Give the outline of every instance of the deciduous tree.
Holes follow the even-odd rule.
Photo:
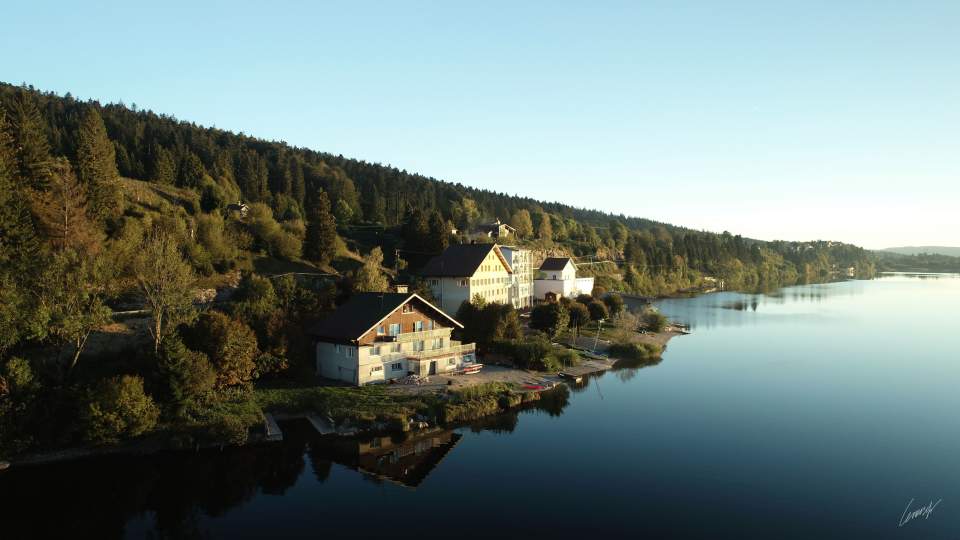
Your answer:
[[[192,318],[194,311],[192,304],[193,293],[192,288],[195,282],[195,275],[190,265],[184,259],[180,252],[178,244],[173,236],[163,233],[154,233],[146,240],[134,262],[133,272],[142,295],[151,312],[151,324],[148,328],[153,338],[155,351],[159,350],[160,343],[169,330]]]

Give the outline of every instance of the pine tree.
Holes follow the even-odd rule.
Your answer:
[[[37,217],[42,229],[52,246],[59,251],[67,249],[89,253],[98,251],[101,233],[89,222],[87,208],[87,196],[85,188],[77,179],[68,161],[63,157],[55,162],[49,181],[49,189],[45,191],[36,191],[32,193],[34,213]]]
[[[303,249],[305,258],[318,265],[330,264],[335,254],[337,237],[336,222],[331,210],[329,198],[324,191],[319,191],[308,203],[307,214],[308,224]]]
[[[36,256],[39,251],[39,243],[24,191],[17,186],[15,179],[18,172],[16,155],[4,113],[0,109],[0,271],[9,270],[13,276],[22,276],[36,261]]]
[[[52,169],[50,146],[44,127],[44,122],[36,103],[27,91],[21,90],[10,103],[9,120],[14,141],[14,146],[17,150],[17,179],[20,185],[26,186],[41,190],[46,188]]]
[[[444,251],[449,246],[449,237],[450,231],[446,221],[443,219],[442,215],[438,210],[431,213],[428,223],[429,231],[427,236],[425,245],[426,251],[437,253]]]
[[[203,163],[197,155],[192,152],[188,152],[182,161],[179,169],[178,184],[181,187],[195,188],[199,187],[203,179],[206,174],[206,170]]]
[[[154,182],[167,185],[174,184],[176,177],[176,164],[170,152],[158,144],[154,143],[151,151],[153,160],[151,174],[151,178]]]
[[[402,236],[404,240],[404,245],[407,250],[422,252],[430,250],[428,243],[428,237],[430,234],[430,227],[427,215],[420,208],[414,208],[408,214],[405,222],[402,228]]]
[[[77,177],[86,187],[89,199],[89,212],[91,217],[98,221],[119,215],[121,208],[120,188],[117,180],[118,174],[114,147],[108,136],[102,119],[96,108],[89,106],[84,113],[77,134]]]

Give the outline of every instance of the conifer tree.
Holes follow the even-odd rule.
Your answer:
[[[16,154],[14,150],[13,141],[4,113],[0,109],[0,271],[9,270],[15,276],[20,276],[36,262],[35,258],[39,250],[39,243],[24,191],[16,183],[15,179],[18,172]]]
[[[308,201],[307,216],[308,222],[303,251],[306,259],[319,265],[329,264],[335,255],[337,235],[336,222],[331,210],[329,198],[324,191],[320,191]]]
[[[9,120],[14,141],[14,146],[17,150],[17,180],[22,185],[41,190],[46,188],[52,169],[52,163],[50,153],[50,145],[44,127],[44,121],[34,100],[27,91],[21,90],[11,102],[9,112]]]
[[[87,194],[85,188],[77,179],[68,161],[64,158],[59,158],[54,165],[52,174],[49,179],[49,189],[45,191],[34,191],[32,195],[34,212],[48,241],[56,250],[61,251],[69,248],[79,252],[95,252],[99,249],[101,233],[89,221],[87,209]]]
[[[435,210],[430,216],[428,223],[429,230],[425,247],[426,251],[438,253],[443,251],[449,246],[449,237],[450,231],[446,221],[440,212]]]
[[[88,195],[90,216],[97,221],[116,216],[121,212],[121,202],[115,151],[114,147],[108,136],[102,119],[96,108],[88,107],[84,113],[77,134],[77,175],[81,183],[85,184]]]
[[[175,182],[176,176],[176,164],[170,152],[158,144],[155,143],[152,148],[152,156],[153,160],[151,173],[151,178],[154,182],[167,185],[171,185]]]
[[[430,249],[427,239],[430,233],[429,221],[427,216],[420,208],[413,208],[408,214],[405,222],[402,228],[402,234],[405,246],[407,250],[424,252]]]
[[[182,187],[194,188],[199,187],[206,173],[203,163],[197,155],[192,152],[188,152],[181,162],[178,178],[179,180],[178,185]]]

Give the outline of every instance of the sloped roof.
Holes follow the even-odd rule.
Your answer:
[[[572,263],[572,259],[568,257],[549,257],[542,263],[539,269],[542,271],[562,271],[566,267],[568,263]]]
[[[440,255],[430,260],[420,273],[424,276],[433,277],[466,277],[473,276],[491,251],[495,251],[508,273],[512,273],[512,270],[496,244],[458,244],[450,246]]]
[[[316,337],[332,341],[347,342],[357,340],[376,326],[392,313],[411,300],[417,299],[457,327],[462,328],[461,324],[441,310],[414,293],[371,293],[356,293],[334,312],[311,328],[310,333]]]

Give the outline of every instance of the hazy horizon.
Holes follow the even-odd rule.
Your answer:
[[[196,123],[379,163],[470,186],[646,218],[695,229],[730,232],[764,240],[840,240],[873,249],[914,245],[960,246],[958,131],[960,75],[949,67],[960,50],[953,30],[960,21],[960,5],[934,2],[905,5],[811,3],[787,8],[747,2],[719,7],[661,3],[590,6],[546,4],[460,6],[426,3],[401,5],[289,4],[260,9],[238,4],[168,4],[161,8],[115,4],[98,9],[55,2],[11,5],[2,44],[10,51],[29,43],[31,54],[0,57],[0,80],[107,102],[120,101]]]

